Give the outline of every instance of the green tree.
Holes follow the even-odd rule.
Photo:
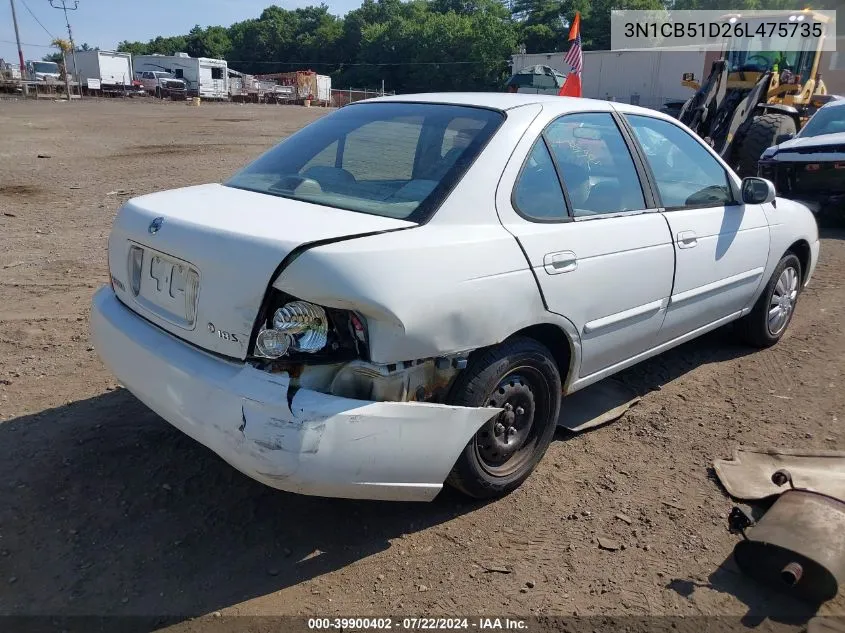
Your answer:
[[[131,53],[133,56],[144,55],[148,54],[148,45],[141,42],[132,42],[124,40],[119,43],[117,47],[117,51]]]
[[[430,3],[423,2],[413,3],[405,9],[410,13],[396,15],[387,21],[368,25],[363,29],[359,61],[372,64],[363,73],[373,85],[381,76],[391,88],[401,92],[448,90],[488,90],[500,87],[507,74],[507,60],[517,45],[517,26],[505,15],[501,14],[501,6],[494,0],[479,0],[471,11],[458,13],[448,6],[446,12],[433,11]],[[390,65],[390,60],[402,60],[402,64]]]
[[[185,51],[193,57],[201,57],[217,59],[223,59],[232,51],[232,43],[229,34],[229,30],[221,26],[214,26],[203,29],[198,25],[191,30],[186,38],[186,44]]]

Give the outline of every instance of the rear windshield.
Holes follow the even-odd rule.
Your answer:
[[[845,132],[845,105],[838,105],[821,108],[807,123],[798,136],[805,137],[812,137],[829,134],[841,133]]]
[[[349,210],[418,222],[425,221],[438,207],[504,120],[503,113],[481,108],[435,104],[389,103],[372,103],[348,106],[307,126],[272,149],[226,182],[227,186]]]

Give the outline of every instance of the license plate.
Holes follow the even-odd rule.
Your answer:
[[[130,271],[130,279],[139,279],[136,299],[143,307],[175,325],[192,330],[196,322],[196,308],[199,290],[199,272],[187,262],[148,248],[133,244],[133,249],[142,249],[143,256],[139,258],[130,258],[130,265],[136,269]]]

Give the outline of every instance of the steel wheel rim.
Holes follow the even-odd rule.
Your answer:
[[[502,412],[490,420],[476,433],[473,443],[473,449],[479,464],[485,472],[494,477],[507,477],[520,470],[530,459],[542,433],[542,420],[548,416],[551,404],[551,395],[544,376],[534,367],[520,366],[510,370],[499,382],[487,399],[487,406],[502,408]]]
[[[767,316],[767,326],[771,336],[778,336],[784,331],[792,316],[798,295],[799,277],[798,272],[793,266],[788,266],[781,273],[772,291],[769,302]]]

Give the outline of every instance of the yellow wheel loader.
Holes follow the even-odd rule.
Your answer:
[[[761,36],[731,39],[721,58],[713,63],[710,74],[702,84],[690,72],[683,75],[683,84],[697,92],[683,106],[678,118],[704,139],[743,177],[756,175],[758,161],[765,149],[796,133],[816,110],[831,99],[819,72],[819,62],[829,21],[828,16],[806,9],[791,14],[782,12],[743,18],[741,14],[725,15],[722,20],[746,23],[746,32],[756,33],[758,25],[769,24],[773,21],[806,23],[820,26],[809,31],[822,34],[802,39],[801,50],[778,50],[778,35],[767,39]],[[780,38],[782,45],[794,48],[794,39]]]

